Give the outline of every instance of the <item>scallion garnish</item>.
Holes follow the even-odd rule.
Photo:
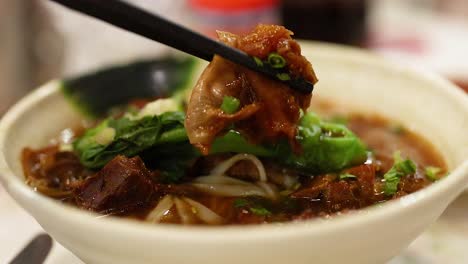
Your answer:
[[[349,179],[354,179],[358,178],[354,175],[347,173],[342,173],[344,174],[340,174],[339,177],[340,180]]]
[[[276,73],[276,77],[280,80],[283,81],[287,81],[291,79],[290,75],[286,73],[278,73],[277,75]]]
[[[398,151],[394,153],[394,164],[388,172],[384,174],[385,183],[384,188],[384,193],[387,195],[392,195],[396,193],[398,188],[398,185],[402,177],[408,175],[416,173],[416,165],[413,161],[409,159],[403,160],[399,152]]]
[[[268,55],[268,62],[272,68],[279,69],[284,68],[286,65],[286,61],[283,57],[278,54],[274,52]]]
[[[433,166],[429,166],[425,168],[425,174],[430,180],[435,181],[439,180],[438,174],[440,173],[442,169],[438,167]]]
[[[236,98],[231,96],[224,96],[223,99],[223,101],[220,108],[221,108],[221,110],[227,114],[231,114],[235,113],[239,109],[240,103],[239,99]]]
[[[253,58],[255,62],[258,67],[263,67],[263,61],[259,58],[254,56]]]

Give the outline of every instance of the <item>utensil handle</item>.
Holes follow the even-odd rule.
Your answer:
[[[49,235],[45,234],[39,234],[32,239],[18,254],[18,255],[13,258],[8,264],[42,264],[47,257],[49,253],[52,246],[52,239]]]
[[[253,70],[267,75],[274,79],[279,80],[275,73],[270,71],[264,67],[259,66],[253,58],[241,51],[209,38],[149,12],[119,0],[50,0],[58,3],[75,10],[94,17],[111,24],[129,31],[146,37],[205,60],[210,61],[216,53],[224,58]],[[291,80],[285,80],[283,82],[303,93],[311,93],[313,89],[313,84],[301,78]]]

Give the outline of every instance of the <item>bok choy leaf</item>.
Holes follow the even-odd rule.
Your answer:
[[[133,120],[127,117],[117,119],[109,118],[96,127],[91,129],[87,130],[85,134],[74,142],[73,146],[81,161],[86,167],[95,169],[102,167],[116,156],[120,154],[130,157],[134,156],[149,148],[162,144],[176,143],[186,141],[187,137],[183,126],[184,118],[183,112],[167,112],[158,116],[146,116],[140,119]],[[104,130],[112,129],[115,131],[113,137],[108,144],[103,144],[103,140],[99,137]]]
[[[184,114],[180,112],[167,112],[157,116],[146,116],[137,120],[133,120],[126,117],[119,119],[108,119],[96,127],[87,131],[83,136],[74,142],[74,149],[78,154],[82,163],[87,167],[96,169],[103,166],[118,154],[128,156],[141,155],[144,160],[149,160],[154,167],[161,170],[169,181],[175,181],[182,177],[190,161],[201,155],[189,142],[184,126]],[[295,153],[287,142],[279,142],[275,144],[266,144],[258,145],[252,144],[237,131],[231,130],[216,139],[213,144],[210,153],[247,153],[261,157],[275,159],[279,163],[311,173],[319,173],[335,171],[361,163],[367,158],[366,148],[362,142],[348,129],[344,125],[322,121],[313,113],[306,113],[300,121],[296,138],[300,146],[300,152]],[[114,135],[111,139],[102,140],[100,134]],[[114,129],[114,133],[101,133],[109,128]],[[101,144],[107,140],[109,144]]]

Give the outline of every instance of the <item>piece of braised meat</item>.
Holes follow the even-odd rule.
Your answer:
[[[213,60],[204,71],[193,90],[188,104],[185,125],[190,142],[201,150],[202,154],[208,154],[211,144],[216,137],[232,124],[250,140],[255,143],[273,142],[281,138],[287,138],[291,144],[295,146],[296,128],[300,113],[300,109],[306,110],[310,103],[312,94],[305,94],[294,90],[279,81],[272,80],[262,75],[235,64],[216,55]],[[218,32],[219,39],[225,43],[241,50],[252,56],[265,60],[271,52],[276,52],[286,60],[286,64],[293,78],[300,76],[313,83],[317,81],[311,65],[302,55],[298,43],[291,38],[292,32],[281,26],[271,25],[259,25],[249,34],[241,36],[225,32]],[[240,102],[240,109],[231,115],[220,109],[224,96],[231,96],[237,98]]]
[[[72,152],[64,151],[60,151],[58,146],[52,146],[38,150],[34,150],[29,148],[25,148],[22,153],[22,158],[21,158],[23,170],[25,174],[27,183],[46,195],[58,198],[64,198],[69,196],[76,185],[91,174],[80,162],[78,157]]]
[[[151,173],[145,166],[143,162],[139,157],[129,158],[119,155],[112,160],[101,170],[92,177],[88,178],[84,183],[75,190],[76,196],[76,202],[78,206],[93,211],[104,213],[123,212],[131,210],[148,202],[155,191],[155,185],[151,178]]]
[[[336,174],[330,174],[317,176],[309,183],[295,192],[291,194],[291,198],[298,199],[304,199],[316,202],[318,199],[324,206],[322,207],[326,210],[326,214],[348,209],[358,209],[372,204],[376,201],[377,195],[374,190],[375,174],[376,172],[374,164],[364,164],[349,169],[344,172],[355,176],[356,178],[352,179],[340,180]]]

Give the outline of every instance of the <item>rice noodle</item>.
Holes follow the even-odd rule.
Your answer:
[[[190,208],[190,205],[189,205],[185,202],[179,198],[175,197],[173,199],[177,209],[177,211],[181,220],[182,224],[192,224],[196,222],[195,220],[196,220],[193,213]]]
[[[271,183],[262,182],[258,181],[260,182],[257,182],[257,185],[263,189],[266,195],[267,196],[272,199],[276,199],[278,197],[278,193],[274,185],[270,184]]]
[[[189,198],[182,198],[183,200],[194,208],[195,208],[196,213],[195,213],[198,218],[204,222],[210,224],[220,224],[225,221],[224,220],[223,218],[207,207],[200,203]]]
[[[284,175],[283,173],[283,185],[288,189],[289,189],[297,185],[299,181],[298,180],[298,176],[296,175],[290,175],[285,173]]]
[[[269,181],[273,182],[286,188],[286,189],[290,189],[298,183],[298,178],[297,174],[292,174],[288,170],[284,169],[283,168],[282,173],[273,173],[269,175],[268,174]]]
[[[160,222],[163,216],[167,215],[167,214],[173,206],[174,205],[174,201],[171,195],[167,195],[162,198],[154,209],[150,212],[146,218],[146,221],[153,222],[151,223],[156,223]]]
[[[251,185],[251,183],[238,179],[231,177],[230,177],[223,175],[208,175],[210,176],[205,176],[199,177],[194,180],[195,183],[212,184],[217,184],[236,185]]]
[[[279,196],[275,187],[271,184],[267,183],[268,179],[266,175],[265,169],[261,161],[253,155],[249,154],[238,154],[218,164],[212,171],[210,175],[198,177],[193,181],[192,185],[201,190],[210,194],[228,197],[234,197],[257,196],[263,197],[271,199],[275,199]],[[242,160],[249,160],[255,165],[259,173],[259,178],[258,182],[254,183],[227,176],[225,174],[233,165]]]
[[[256,167],[259,173],[259,180],[266,183],[267,179],[265,169],[262,163],[256,156],[249,154],[238,154],[222,162],[218,165],[211,171],[211,175],[222,175],[226,173],[234,164],[242,160],[248,160],[252,162]]]
[[[230,197],[254,196],[269,197],[264,190],[260,187],[252,183],[247,183],[241,185],[219,184],[215,184],[193,183],[192,185],[205,192],[208,193],[221,196]]]

